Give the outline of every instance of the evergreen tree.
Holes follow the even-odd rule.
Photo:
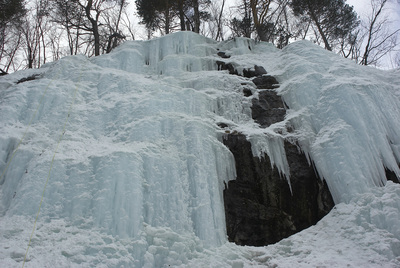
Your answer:
[[[136,8],[139,16],[142,18],[141,23],[146,25],[146,28],[153,31],[157,28],[164,28],[166,34],[168,34],[170,29],[170,25],[171,19],[170,14],[170,10],[174,1],[172,0],[135,0]]]
[[[359,22],[356,14],[352,7],[345,3],[345,0],[292,0],[290,5],[295,15],[299,17],[306,17],[314,23],[324,43],[327,50],[332,50],[332,42],[341,38],[344,38],[350,34],[358,26]]]
[[[179,19],[180,29],[183,30],[192,30],[198,33],[200,32],[201,21],[207,19],[209,14],[201,10],[203,8],[212,2],[209,0],[135,0],[136,7],[139,17],[141,17],[141,23],[146,25],[146,28],[152,31],[158,29],[162,30],[165,34],[169,33],[171,29],[175,28],[178,19]]]
[[[186,4],[186,8],[188,15],[186,15],[186,17],[188,21],[191,25],[192,30],[197,33],[201,33],[200,32],[201,21],[205,21],[209,20],[211,16],[208,12],[204,11],[205,8],[211,5],[211,1],[209,0],[183,0]]]
[[[253,20],[251,16],[251,13],[250,4],[248,0],[242,0],[240,4],[237,7],[238,12],[239,10],[239,14],[240,18],[236,18],[236,17],[231,20],[230,21],[230,27],[234,36],[243,36],[249,38],[251,37],[251,34],[253,30]]]
[[[24,0],[0,0],[0,58],[0,62],[4,58],[4,54],[9,54],[11,62],[15,54],[15,49],[16,45],[14,44],[6,44],[10,42],[9,36],[14,34],[10,32],[10,28],[15,29],[22,23],[22,19],[26,11],[25,7]],[[6,67],[4,71],[2,66],[0,69],[0,75],[8,73]],[[8,48],[14,52],[7,53]],[[19,44],[19,40],[17,43]]]
[[[26,12],[26,11],[23,0],[0,0],[0,7],[1,5],[0,14],[0,27],[5,27],[5,25],[13,21],[20,20],[20,19]]]

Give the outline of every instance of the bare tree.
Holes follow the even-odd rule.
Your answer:
[[[48,13],[47,8],[48,4],[46,0],[36,0],[31,8],[29,13],[25,16],[22,24],[18,28],[21,33],[24,46],[24,51],[25,57],[27,64],[26,63],[27,68],[38,68],[42,64],[46,62],[46,50],[47,46],[46,33],[49,28],[49,22],[47,19]]]
[[[216,18],[217,29],[216,40],[223,40],[223,15],[225,4],[225,0],[222,0],[222,2],[218,18],[216,15],[215,20]]]
[[[346,38],[341,38],[339,41],[339,52],[343,57],[347,58],[356,59],[360,57],[360,51],[358,41],[360,34],[360,29],[357,29]]]
[[[257,34],[261,41],[268,41],[267,34],[268,30],[267,17],[269,15],[271,6],[272,0],[250,0],[250,6],[254,23],[254,26],[257,32]]]
[[[104,1],[100,1],[87,0],[86,4],[81,4],[83,3],[79,2],[78,3],[85,11],[86,18],[90,21],[90,26],[86,25],[82,28],[92,33],[94,40],[94,50],[95,56],[101,55],[100,54],[100,40],[99,23],[99,19],[102,11],[102,5]]]
[[[0,56],[1,61],[0,74],[4,75],[11,71],[15,71],[20,68],[20,64],[15,61],[16,56],[22,45],[22,36],[20,32],[15,28],[3,29],[7,32],[4,35],[5,41],[1,43]]]
[[[253,24],[253,20],[251,14],[252,12],[250,6],[250,2],[247,0],[240,0],[240,4],[239,2],[234,8],[237,14],[235,14],[234,18],[229,21],[229,27],[234,37],[239,36],[243,36],[249,38],[250,38],[252,33],[254,30]],[[239,18],[236,16],[239,15]]]
[[[250,0],[250,7],[254,24],[254,27],[257,33],[258,37],[261,41],[278,42],[279,46],[281,47],[288,43],[289,38],[291,35],[289,32],[289,24],[287,7],[289,2],[288,0]]]
[[[395,48],[398,44],[398,35],[400,32],[400,27],[397,27],[397,29],[391,30],[389,28],[390,22],[387,16],[384,16],[383,12],[388,0],[371,0],[371,12],[366,22],[363,26],[364,33],[361,37],[359,42],[365,46],[361,53],[363,55],[359,61],[361,65],[377,65],[382,58]]]
[[[121,24],[123,27],[128,33],[128,35],[131,40],[135,40],[135,34],[136,36],[135,28],[133,23],[129,17],[129,15],[126,10],[123,11],[123,15],[121,18]]]
[[[289,39],[295,36],[292,32],[293,25],[292,23],[293,19],[291,16],[291,12],[289,12],[288,7],[288,0],[279,0],[278,3],[279,3],[276,14],[274,34],[274,38],[273,42],[275,43],[277,47],[281,49],[289,44]]]
[[[62,50],[62,45],[63,39],[62,39],[64,32],[53,25],[54,26],[50,28],[48,32],[48,45],[50,46],[51,50],[52,60],[55,61],[60,59],[64,54]]]
[[[75,54],[80,46],[86,44],[86,49],[87,55],[93,55],[97,56],[101,54],[101,47],[105,52],[110,38],[110,46],[111,46],[118,41],[114,41],[123,35],[118,32],[121,19],[122,13],[127,2],[126,0],[73,0],[69,1],[61,0],[52,0],[56,7],[54,17],[55,21],[64,26],[66,30],[71,54]],[[117,16],[115,20],[108,17],[113,9],[118,9]],[[93,49],[93,53],[88,52],[88,48]],[[104,38],[104,34],[108,34],[108,36]],[[108,29],[103,29],[108,27]]]
[[[105,52],[108,53],[114,48],[123,40],[125,39],[125,35],[123,33],[120,29],[121,20],[124,13],[124,9],[125,9],[127,5],[127,1],[125,0],[119,0],[117,7],[118,8],[110,9],[105,11],[105,17],[104,15],[106,26],[106,31],[105,35],[107,38]]]
[[[223,28],[224,18],[224,10],[226,2],[226,0],[221,0],[223,1],[215,1],[210,4],[209,8],[210,18],[207,22],[207,23],[209,34],[213,39],[218,40],[224,40],[224,32]]]
[[[84,10],[79,7],[76,1],[52,0],[52,7],[53,11],[52,16],[52,20],[57,23],[63,26],[68,44],[69,52],[70,55],[76,55],[78,52],[82,44],[83,31],[82,31],[81,27],[77,27],[76,25],[82,25],[85,23],[84,20],[85,17]]]
[[[18,16],[18,23],[14,20],[4,20],[1,16],[0,27],[0,73],[5,74],[10,70],[15,71],[21,68],[38,68],[49,60],[56,60],[67,54],[74,55],[82,52],[89,56],[98,55],[104,52],[108,52],[117,45],[124,36],[122,28],[124,28],[123,18],[128,0],[30,0],[23,12],[18,13],[26,16]],[[133,37],[133,31],[131,27],[129,30]],[[14,0],[6,0],[12,4]]]

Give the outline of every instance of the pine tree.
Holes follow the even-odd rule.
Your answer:
[[[157,28],[162,28],[162,24],[166,34],[168,34],[170,29],[170,23],[171,19],[170,14],[170,9],[174,0],[135,0],[136,8],[139,16],[142,18],[141,23],[145,24],[147,29],[149,29],[153,31]]]
[[[6,24],[16,20],[19,20],[26,12],[26,11],[23,0],[0,0],[0,7],[1,5],[0,14],[0,27],[4,27]]]
[[[0,0],[0,63],[5,53],[4,53],[7,49],[7,47],[11,47],[14,45],[6,44],[9,41],[5,41],[10,38],[5,37],[12,35],[9,31],[10,28],[15,28],[19,26],[22,22],[23,17],[26,12],[25,5],[23,0]],[[7,74],[7,67],[4,71],[2,68],[0,68],[0,75]],[[9,53],[10,55],[14,55],[16,53]],[[13,56],[10,57],[13,58]]]
[[[207,19],[209,14],[200,9],[210,4],[210,0],[135,0],[136,7],[139,17],[141,17],[141,23],[146,25],[146,28],[153,31],[157,29],[163,30],[167,34],[169,33],[171,28],[174,28],[174,24],[178,18],[180,22],[180,30],[189,30],[191,29],[199,34],[200,30],[201,20]]]
[[[249,38],[251,37],[251,34],[253,30],[253,21],[251,15],[250,3],[246,0],[242,0],[240,4],[236,7],[239,13],[240,18],[236,18],[236,17],[230,20],[230,27],[234,36],[243,36]]]
[[[332,42],[340,38],[344,38],[350,34],[358,26],[359,22],[356,14],[352,7],[345,3],[345,0],[292,0],[290,5],[295,15],[299,17],[305,17],[312,21],[317,29],[324,43],[327,50],[332,50]]]

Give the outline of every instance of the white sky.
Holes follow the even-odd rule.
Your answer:
[[[369,13],[371,4],[370,5],[370,0],[347,0],[347,3],[353,6],[357,13],[360,17],[364,17]],[[397,22],[397,27],[400,27],[400,0],[389,0],[389,1],[386,5],[386,12],[388,12],[392,18],[392,20],[396,20]]]

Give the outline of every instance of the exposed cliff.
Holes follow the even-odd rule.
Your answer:
[[[234,156],[237,176],[236,180],[228,182],[224,191],[224,199],[228,239],[240,245],[262,246],[278,242],[278,241],[315,224],[333,208],[334,203],[326,183],[319,177],[298,146],[285,140],[284,147],[290,170],[290,181],[289,183],[271,162],[267,154],[260,158],[253,155],[251,144],[244,134],[237,133],[227,133],[224,139],[224,144],[230,149]],[[252,98],[252,119],[265,129],[275,123],[281,122],[285,119],[286,110],[282,99],[274,89],[280,86],[275,77],[268,75],[263,67],[255,66],[254,71],[247,70],[243,72],[245,77],[251,78],[257,90],[257,98]],[[250,89],[244,88],[243,93],[247,98],[254,94]],[[229,63],[220,66],[230,66],[230,74],[239,74]],[[264,72],[258,72],[261,68]]]

